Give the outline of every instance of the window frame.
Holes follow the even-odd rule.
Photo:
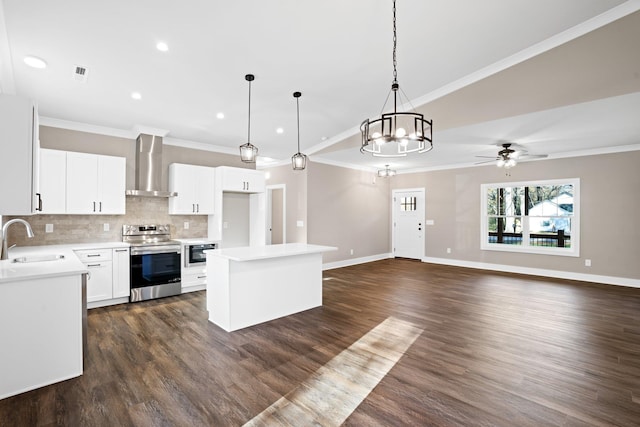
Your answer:
[[[481,184],[481,225],[480,230],[481,241],[480,250],[551,255],[580,257],[580,178],[567,178],[561,179],[495,183]],[[552,186],[556,185],[573,185],[573,212],[571,216],[571,247],[567,248],[559,247],[529,246],[529,220],[530,216],[525,214],[519,215],[522,219],[522,224],[526,224],[527,228],[522,227],[523,231],[522,245],[516,245],[501,243],[490,243],[487,238],[489,218],[488,207],[487,194],[490,189],[496,189],[508,187],[520,187]]]

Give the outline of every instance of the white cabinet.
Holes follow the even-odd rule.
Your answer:
[[[84,264],[89,272],[87,283],[87,301],[89,309],[101,306],[124,302],[128,301],[130,290],[130,257],[129,248],[118,247],[120,248],[104,248],[76,250],[75,253]]]
[[[34,103],[25,97],[19,96],[0,94],[0,150],[2,162],[0,169],[0,215],[28,215],[36,213],[38,206],[36,193],[38,192],[38,150],[39,146],[38,135],[38,122],[37,109]]]
[[[41,149],[40,154],[39,189],[38,193],[39,213],[48,214],[66,214],[66,152],[57,150]]]
[[[87,268],[89,272],[87,283],[87,301],[88,303],[112,298],[113,275],[112,266],[112,249],[98,249],[96,250],[86,250],[76,251],[77,255]]]
[[[265,191],[265,182],[264,173],[258,170],[229,167],[218,167],[216,179],[220,179],[222,191],[252,193],[261,193]]]
[[[129,297],[130,293],[130,253],[128,248],[117,248],[113,250],[112,258],[113,268],[113,283],[112,288],[113,294],[113,298]]]
[[[126,158],[73,152],[67,152],[66,196],[66,213],[71,214],[125,214]]]
[[[215,204],[216,214],[208,217],[208,238],[215,241],[221,241],[224,221],[223,216],[223,192],[249,193],[250,207],[248,227],[250,246],[264,245],[266,241],[266,225],[265,191],[266,187],[264,173],[256,170],[222,166],[216,168],[215,187]],[[222,240],[222,248],[226,242]]]
[[[169,198],[169,214],[198,215],[213,215],[215,206],[214,199],[215,169],[210,167],[173,163],[169,167],[169,191],[177,192],[178,196]]]
[[[201,265],[197,266],[187,267],[183,267],[181,271],[181,284],[183,293],[201,290],[206,288],[207,275],[206,271],[206,263],[202,263]]]

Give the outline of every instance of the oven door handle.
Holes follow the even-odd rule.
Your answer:
[[[131,256],[138,255],[148,255],[155,254],[170,253],[174,253],[181,254],[180,247],[171,249],[163,248],[150,248],[146,248],[134,249],[133,247],[131,250]]]

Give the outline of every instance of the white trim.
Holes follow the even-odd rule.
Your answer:
[[[356,170],[368,172],[373,173],[377,173],[377,168],[372,168],[367,166],[357,165],[352,164],[333,160],[320,158],[315,156],[309,156],[309,159],[314,162],[324,164]]]
[[[137,137],[132,130],[126,130],[78,122],[47,117],[45,116],[39,116],[39,124],[42,126],[46,126],[96,134],[130,139],[134,139]]]
[[[407,109],[413,105],[422,106],[486,78],[550,50],[633,13],[640,10],[640,0],[629,0],[571,28],[550,37],[536,44],[461,78],[413,100],[401,106],[400,109]],[[313,154],[359,133],[360,129],[358,125],[311,147],[305,151],[309,154]]]
[[[382,253],[384,254],[379,254],[365,257],[355,258],[333,262],[323,264],[323,271],[355,265],[367,263],[385,259],[393,258],[392,253]]]
[[[636,279],[612,276],[607,276],[564,271],[543,269],[508,265],[451,259],[430,257],[423,257],[422,262],[428,263],[486,270],[538,276],[605,284],[637,288],[640,288],[640,280]]]
[[[220,153],[224,154],[239,155],[238,148],[226,147],[204,143],[192,141],[169,137],[163,139],[164,144],[169,145],[199,150]]]

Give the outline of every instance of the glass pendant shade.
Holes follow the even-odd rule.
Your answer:
[[[240,153],[241,161],[245,163],[255,163],[258,153],[258,148],[250,143],[251,125],[250,127],[251,119],[251,83],[256,77],[252,74],[245,75],[245,80],[249,82],[249,88],[248,111],[248,133],[247,142],[239,147]]]
[[[299,152],[292,156],[292,164],[293,170],[304,170],[306,167],[307,160],[307,156]]]
[[[255,163],[258,152],[258,148],[251,143],[247,142],[239,147],[241,160],[246,163]]]
[[[299,112],[299,99],[301,96],[301,92],[294,92],[293,96],[296,98],[297,112],[297,128],[298,132],[297,141],[297,146],[298,150],[297,153],[292,156],[292,164],[293,170],[305,170],[307,161],[307,155],[300,153],[300,135]]]
[[[396,175],[396,171],[389,168],[389,165],[385,165],[385,169],[378,170],[377,173],[378,177],[382,177],[382,178],[395,176]]]

